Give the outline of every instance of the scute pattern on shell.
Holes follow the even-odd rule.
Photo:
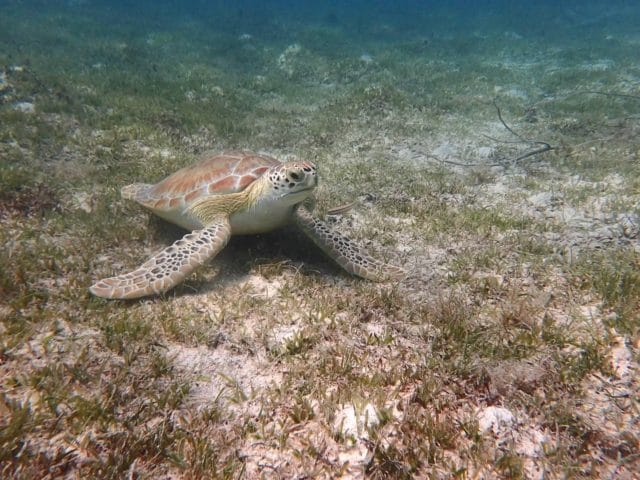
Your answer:
[[[137,195],[137,201],[153,209],[160,210],[171,210],[182,207],[205,195],[215,195],[233,193],[241,191],[258,178],[269,168],[282,163],[271,157],[246,151],[233,151],[203,158],[200,162],[182,169]]]

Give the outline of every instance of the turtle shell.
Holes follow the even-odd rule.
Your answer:
[[[199,162],[181,169],[158,183],[150,186],[137,192],[135,199],[140,203],[154,210],[173,210],[181,208],[204,196],[228,194],[238,192],[243,190],[270,168],[282,164],[278,160],[272,157],[248,151],[231,151],[213,155],[205,155]]]

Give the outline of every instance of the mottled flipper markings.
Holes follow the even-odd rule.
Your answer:
[[[165,292],[181,282],[198,267],[213,257],[222,250],[227,243],[231,235],[231,229],[227,218],[222,218],[200,230],[193,231],[163,250],[132,272],[125,274],[100,280],[89,289],[93,294],[100,297],[112,299],[131,299]]]
[[[354,275],[374,281],[381,281],[401,278],[406,274],[401,268],[388,264],[373,258],[358,244],[330,228],[327,224],[314,217],[302,205],[295,209],[294,217],[297,224],[309,238],[329,256],[348,272]]]

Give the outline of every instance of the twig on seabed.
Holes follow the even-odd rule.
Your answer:
[[[494,141],[498,141],[502,143],[527,143],[531,145],[540,145],[541,147],[523,154],[509,161],[509,163],[513,164],[526,158],[552,150],[553,150],[557,147],[552,147],[549,143],[536,140],[529,140],[524,138],[513,130],[504,120],[500,109],[495,99],[492,102],[496,109],[499,120],[506,129],[520,141],[516,142],[504,142],[499,140],[493,139]]]
[[[540,147],[522,154],[517,157],[506,162],[502,162],[490,164],[484,163],[464,163],[451,160],[447,160],[441,159],[432,154],[427,154],[427,157],[431,157],[440,162],[462,167],[505,167],[505,164],[514,164],[526,158],[556,149],[547,142],[526,139],[513,130],[504,120],[500,109],[495,99],[492,102],[496,109],[499,120],[506,130],[518,139],[517,141],[510,141],[497,139],[487,135],[482,135],[495,142],[506,144],[520,144],[539,145]]]
[[[585,91],[583,92],[576,92],[576,94],[584,93],[587,94],[594,94],[615,97],[633,99],[640,100],[640,96],[636,95],[626,94],[614,93],[599,91]]]

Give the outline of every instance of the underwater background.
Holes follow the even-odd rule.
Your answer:
[[[638,478],[640,474],[640,376],[640,1],[549,1],[467,0],[437,1],[0,1],[0,478]],[[347,276],[294,229],[233,240],[215,260],[167,295],[134,302],[108,302],[91,296],[87,288],[98,279],[127,271],[184,234],[120,197],[120,187],[136,182],[156,182],[208,152],[246,148],[284,159],[305,159],[318,164],[317,215],[408,273],[402,281],[376,284]],[[327,215],[335,206],[353,205],[340,215]]]

